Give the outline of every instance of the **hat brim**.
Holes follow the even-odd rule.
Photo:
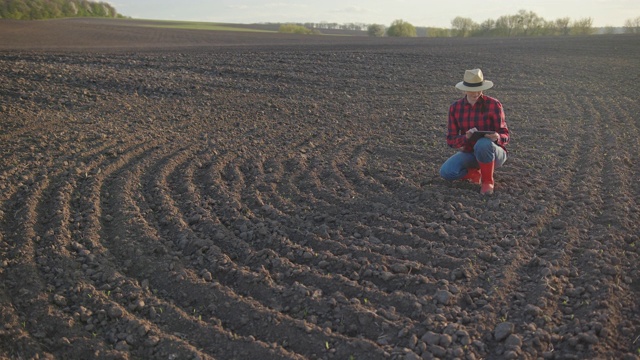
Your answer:
[[[460,90],[465,91],[469,91],[473,92],[477,91],[481,91],[489,89],[493,87],[493,82],[489,80],[484,80],[483,84],[481,86],[471,87],[464,85],[464,82],[459,82],[455,87]]]

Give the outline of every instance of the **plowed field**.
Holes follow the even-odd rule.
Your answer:
[[[640,355],[640,101],[640,38],[626,35],[516,39],[385,39],[175,30],[128,26],[118,22],[63,20],[43,22],[0,22],[0,359],[638,359]],[[454,88],[466,69],[478,67],[497,85],[486,93],[502,100],[512,135],[507,164],[496,171],[496,194],[482,197],[476,184],[441,180],[438,167],[454,152],[444,142],[448,105],[463,95]]]

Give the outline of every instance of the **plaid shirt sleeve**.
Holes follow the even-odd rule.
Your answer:
[[[471,152],[475,143],[467,140],[465,135],[468,130],[474,127],[481,131],[496,131],[500,136],[496,144],[504,148],[509,142],[510,138],[504,112],[502,105],[497,99],[484,95],[472,106],[469,104],[465,97],[451,104],[448,117],[448,130],[446,139],[449,146],[455,148],[459,148],[466,152]]]

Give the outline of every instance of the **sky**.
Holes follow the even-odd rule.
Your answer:
[[[623,26],[626,20],[640,17],[640,0],[440,0],[436,1],[428,0],[179,0],[106,0],[122,15],[138,19],[174,20],[245,24],[254,23],[288,23],[325,22],[342,24],[355,23],[390,25],[393,21],[401,19],[415,26],[451,28],[451,20],[459,16],[472,19],[475,23],[481,23],[488,19],[495,20],[504,15],[514,15],[520,10],[532,11],[547,21],[568,17],[572,20],[592,18],[594,27],[612,26],[616,27]]]

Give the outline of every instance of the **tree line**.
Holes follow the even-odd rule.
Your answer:
[[[505,37],[528,36],[586,35],[594,34],[593,19],[588,18],[573,20],[567,17],[548,21],[531,11],[521,10],[517,14],[501,16],[497,19],[490,19],[478,24],[469,18],[457,17],[452,20],[450,29],[438,28],[413,27],[410,23],[400,20],[394,21],[389,28],[379,24],[368,25],[368,31],[369,36],[396,36],[411,37],[415,36],[438,37],[500,36]],[[624,32],[629,33],[640,34],[640,17],[625,21]],[[606,27],[605,33],[615,33],[612,27]]]
[[[105,2],[97,2],[85,0],[0,0],[0,19],[35,20],[69,17],[122,17],[113,6]]]
[[[569,17],[548,21],[538,15],[532,11],[521,10],[517,13],[512,15],[504,15],[495,20],[490,18],[479,24],[469,18],[457,17],[451,21],[453,36],[463,37],[472,36],[543,36],[566,35],[589,35],[593,33],[593,19],[587,18],[572,21]]]

